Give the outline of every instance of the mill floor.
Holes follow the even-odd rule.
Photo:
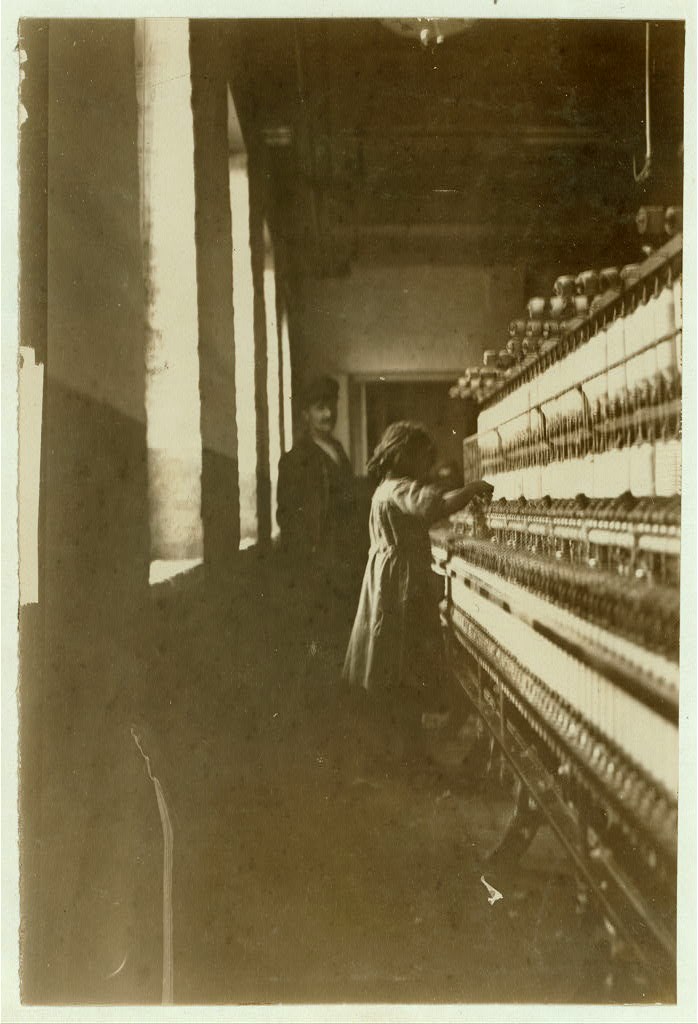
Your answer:
[[[297,631],[296,610],[268,565],[250,572],[244,587],[199,578],[165,592],[144,654],[86,636],[82,649],[82,670],[92,676],[107,659],[116,678],[144,675],[136,702],[122,694],[84,709],[82,723],[58,695],[45,717],[42,776],[30,777],[42,791],[24,799],[29,821],[41,822],[25,830],[23,993],[26,1001],[44,1003],[160,1003],[164,965],[169,968],[173,1002],[189,1004],[312,1003],[601,1003],[654,999],[631,971],[612,964],[603,923],[593,913],[579,914],[572,866],[548,832],[542,830],[517,867],[488,878],[485,856],[497,843],[513,810],[513,796],[475,759],[461,718],[427,735],[424,748],[410,751],[370,703],[344,691],[321,669],[323,645],[308,646]],[[163,815],[172,832],[171,886],[163,909]],[[171,922],[172,945],[163,952],[164,921]],[[493,903],[483,877],[502,894]],[[332,635],[339,646],[345,622]]]

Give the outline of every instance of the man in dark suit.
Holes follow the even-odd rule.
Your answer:
[[[280,527],[282,547],[287,554],[306,568],[331,570],[346,552],[342,550],[353,510],[353,476],[349,460],[341,444],[333,435],[337,417],[338,386],[334,378],[323,376],[312,381],[304,393],[302,414],[304,429],[291,450],[282,456],[279,466],[277,497],[277,519]]]
[[[329,681],[338,676],[356,599],[356,568],[364,559],[365,551],[357,552],[357,526],[354,476],[346,452],[333,433],[337,420],[338,384],[332,377],[323,376],[312,380],[304,392],[302,412],[303,430],[291,449],[280,459],[277,492],[277,518],[289,597],[289,613],[300,616],[298,640],[304,651],[304,675]]]

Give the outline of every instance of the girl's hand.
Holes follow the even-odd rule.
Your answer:
[[[458,490],[450,492],[444,495],[442,499],[443,512],[446,516],[463,509],[475,496],[487,501],[491,498],[494,488],[488,483],[484,481],[475,481]]]
[[[479,480],[470,485],[473,497],[478,497],[488,502],[491,498],[494,490],[494,486],[483,480]]]

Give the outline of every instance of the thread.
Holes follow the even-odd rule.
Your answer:
[[[137,747],[145,761],[149,777],[154,786],[163,834],[163,945],[162,968],[162,1005],[173,1005],[173,911],[172,900],[173,878],[173,831],[170,817],[160,781],[152,773],[150,759],[144,751],[135,729],[131,727],[131,734]]]

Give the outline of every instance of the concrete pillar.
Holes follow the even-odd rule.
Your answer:
[[[35,349],[37,362],[44,363],[46,356],[48,181],[47,155],[48,95],[48,48],[49,22],[41,19],[24,19],[20,25],[19,44],[26,57],[21,70],[23,77],[20,89],[21,102],[26,113],[26,120],[19,131],[19,158],[21,182],[19,201],[20,254],[21,262],[19,297],[19,321],[21,345]]]
[[[37,991],[37,971],[41,941],[38,927],[29,936],[26,924],[41,878],[40,794],[43,761],[44,643],[45,597],[41,569],[44,563],[44,540],[43,517],[45,498],[39,482],[45,477],[45,445],[42,440],[44,422],[43,403],[47,332],[48,137],[48,47],[49,25],[46,20],[28,19],[20,22],[18,43],[23,57],[20,99],[27,116],[19,131],[19,316],[20,348],[24,360],[38,364],[31,376],[38,383],[41,376],[39,402],[28,410],[22,396],[22,369],[19,384],[19,515],[24,517],[25,503],[22,493],[22,447],[26,446],[31,459],[39,458],[38,536],[32,536],[30,542],[36,554],[36,603],[25,604],[19,610],[19,762],[21,766],[19,812],[23,830],[20,911],[23,927],[24,974],[22,979],[23,991]],[[37,435],[36,423],[42,424]],[[22,524],[20,519],[20,552]],[[24,435],[28,427],[31,437]]]
[[[264,219],[265,207],[265,196],[263,174],[262,151],[250,153],[249,167],[250,189],[250,245],[254,293],[255,377],[255,402],[257,417],[257,484],[258,538],[260,545],[268,544],[271,534],[271,499],[269,413],[267,385],[268,374],[267,325],[264,282],[265,268],[270,242]]]
[[[203,529],[201,517],[201,419],[199,387],[197,264],[196,260],[194,147],[188,19],[140,19],[136,24],[137,88],[139,114],[139,149],[141,213],[146,289],[146,393],[151,562],[188,563],[203,559]]]
[[[147,498],[145,489],[144,304],[138,198],[137,121],[134,60],[133,23],[57,20],[50,23],[48,86],[47,344],[44,445],[45,449],[45,581],[48,603],[63,627],[80,632],[101,613],[112,631],[125,627],[136,610],[135,594],[147,596]]]
[[[145,687],[149,597],[142,254],[139,218],[139,190],[133,21],[51,20],[46,77],[47,133],[46,170],[48,191],[46,224],[36,237],[46,248],[26,279],[27,309],[46,300],[46,355],[43,433],[41,587],[38,595],[44,623],[42,664],[22,664],[22,707],[40,691],[40,704],[34,727],[22,749],[23,854],[36,848],[37,857],[23,866],[23,997],[50,1003],[146,999],[158,986],[149,925],[143,931],[137,922],[157,915],[147,888],[147,908],[133,903],[146,866],[158,869],[139,842],[157,813],[139,762],[132,756],[129,724]],[[129,964],[113,978],[108,977],[119,964],[130,937]],[[30,110],[26,128],[39,123]]]
[[[276,520],[278,470],[279,462],[283,448],[283,408],[281,340],[277,315],[278,309],[274,252],[269,245],[264,273],[264,301],[266,317],[267,361],[267,391],[269,458],[271,525],[271,534],[274,538],[279,532],[278,524]]]
[[[292,369],[288,317],[285,307],[279,305],[280,329],[280,351],[282,387],[282,443],[284,452],[290,450],[293,443],[292,378]]]
[[[224,563],[238,550],[240,536],[239,523],[238,451],[236,410],[235,346],[233,312],[232,234],[228,158],[229,154],[227,82],[230,71],[230,49],[226,30],[218,23],[194,19],[190,24],[190,43],[196,200],[196,236],[202,454],[202,511],[205,562],[212,567]]]
[[[239,514],[240,543],[242,547],[249,547],[258,542],[257,433],[255,345],[254,288],[250,254],[250,203],[247,158],[244,152],[231,153],[229,163],[229,186],[232,215],[233,245],[232,266],[234,286],[233,292],[235,337],[236,341],[236,407],[238,448],[239,493],[240,497]]]

